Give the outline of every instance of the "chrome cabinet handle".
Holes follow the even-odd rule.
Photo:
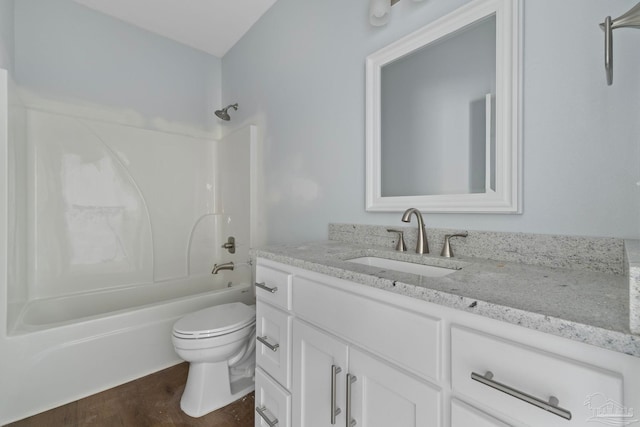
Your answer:
[[[330,419],[333,426],[336,422],[336,416],[341,413],[341,409],[337,407],[336,398],[337,378],[337,374],[341,372],[341,368],[333,364],[331,367],[331,409],[330,407],[331,412]]]
[[[352,384],[358,380],[356,376],[347,373],[346,378],[346,427],[351,427],[357,424],[356,420],[351,418],[352,402]]]
[[[266,336],[262,337],[258,336],[256,336],[257,341],[258,341],[274,352],[278,351],[279,345],[278,343],[274,344],[269,343],[268,341],[268,337]]]
[[[266,286],[265,282],[260,282],[262,283],[255,283],[255,286],[262,289],[267,291],[271,293],[275,293],[278,289],[277,287],[273,287],[273,288]]]
[[[552,395],[547,403],[540,399],[501,383],[493,380],[493,372],[487,371],[484,376],[473,372],[471,374],[471,379],[479,382],[507,394],[539,408],[550,412],[567,420],[571,420],[572,416],[571,412],[558,406],[559,402],[557,398]]]
[[[268,425],[269,427],[273,427],[277,426],[278,422],[278,418],[274,418],[274,420],[271,420],[266,412],[267,411],[266,406],[261,406],[263,407],[256,407],[256,411],[261,417]]]

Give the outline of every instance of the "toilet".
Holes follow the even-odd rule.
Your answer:
[[[181,409],[190,417],[199,417],[222,407],[240,398],[254,390],[256,317],[255,306],[238,302],[210,307],[187,315],[177,321],[173,327],[172,340],[176,353],[184,360],[190,363],[187,381],[181,400]]]

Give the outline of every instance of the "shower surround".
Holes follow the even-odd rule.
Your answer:
[[[253,302],[248,251],[251,244],[251,181],[254,175],[256,129],[250,125],[218,141],[131,126],[97,113],[83,116],[63,111],[36,107],[8,99],[7,74],[0,71],[0,160],[2,164],[0,213],[2,246],[0,292],[7,297],[1,299],[0,374],[0,424],[19,419],[147,374],[179,362],[170,342],[171,323],[184,314],[211,305],[234,301]],[[210,275],[214,263],[234,261],[237,269]],[[221,247],[230,235],[236,237],[237,253],[231,254]]]

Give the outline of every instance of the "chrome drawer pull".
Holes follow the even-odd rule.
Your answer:
[[[269,343],[268,340],[267,336],[261,337],[260,336],[256,336],[256,339],[261,343],[271,350],[275,352],[278,350],[279,346],[279,344],[278,343],[274,344]]]
[[[357,424],[356,420],[351,418],[352,402],[352,385],[357,379],[357,377],[351,374],[347,374],[346,379],[346,395],[347,393],[346,402],[346,427],[352,427]]]
[[[277,426],[278,423],[278,419],[276,418],[272,421],[268,416],[266,412],[267,410],[265,406],[261,406],[263,407],[256,407],[256,411],[266,423],[267,423],[269,427],[273,427]]]
[[[266,286],[265,282],[257,283],[256,281],[255,286],[257,287],[267,291],[271,293],[275,293],[278,289],[277,287],[273,287],[273,288]]]
[[[559,402],[557,398],[552,395],[547,403],[540,399],[493,380],[493,372],[487,371],[484,376],[473,372],[471,374],[471,379],[479,382],[507,394],[539,408],[550,412],[567,420],[571,420],[572,416],[571,412],[558,406]]]
[[[336,398],[337,378],[337,374],[341,372],[341,368],[335,365],[332,365],[331,370],[331,399],[330,397],[331,407],[330,409],[331,413],[330,417],[331,425],[335,425],[336,421],[336,416],[341,413],[341,409],[337,407]]]

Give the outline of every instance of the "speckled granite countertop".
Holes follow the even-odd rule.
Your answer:
[[[558,268],[459,256],[450,260],[436,255],[417,255],[413,253],[402,253],[380,247],[365,246],[337,241],[323,241],[303,244],[273,246],[254,250],[254,255],[293,266],[397,293],[563,337],[635,356],[640,358],[640,336],[631,334],[629,324],[629,282],[626,276],[583,270]],[[461,269],[444,277],[426,277],[392,271],[349,262],[344,260],[363,256],[373,256]]]

